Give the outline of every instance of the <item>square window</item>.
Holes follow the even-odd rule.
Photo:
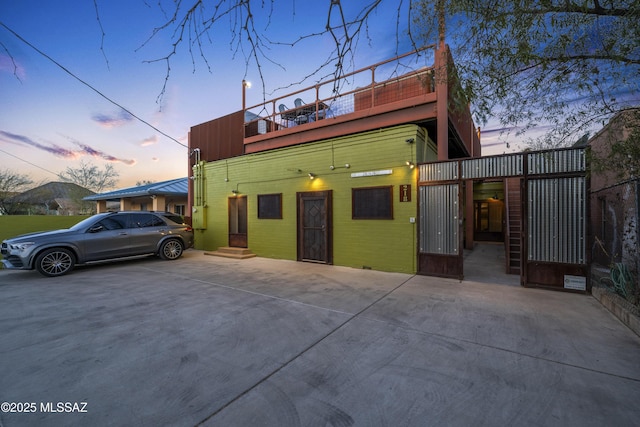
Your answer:
[[[282,219],[282,193],[276,194],[258,195],[258,219]]]
[[[383,186],[379,187],[357,188],[352,188],[352,219],[393,219],[393,186]]]

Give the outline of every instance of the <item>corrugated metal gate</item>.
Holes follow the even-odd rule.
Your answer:
[[[469,159],[419,164],[419,249],[418,269],[420,274],[460,278],[464,276],[463,259],[463,236],[464,190],[466,185],[472,185],[473,180],[515,178],[522,180],[520,199],[522,228],[518,232],[522,249],[521,283],[526,286],[542,286],[583,291],[588,289],[588,208],[585,148],[572,148]]]

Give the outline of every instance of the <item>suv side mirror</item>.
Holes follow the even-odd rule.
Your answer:
[[[104,227],[101,225],[96,225],[92,227],[87,231],[90,233],[96,233],[104,230]]]

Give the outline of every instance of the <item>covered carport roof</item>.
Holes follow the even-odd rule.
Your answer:
[[[168,196],[173,195],[186,197],[188,194],[188,178],[185,177],[156,183],[154,183],[131,187],[93,195],[83,198],[83,200],[95,201],[104,200],[115,200],[125,198],[156,195],[163,195]]]

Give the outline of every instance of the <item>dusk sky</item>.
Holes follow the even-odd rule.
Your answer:
[[[162,62],[145,62],[165,56],[171,49],[170,32],[159,34],[146,44],[154,28],[167,21],[156,1],[132,0],[96,0],[100,18],[98,22],[93,1],[62,0],[56,1],[23,0],[0,2],[0,22],[50,58],[45,57],[0,24],[0,170],[9,169],[27,175],[38,184],[59,180],[56,175],[68,167],[77,168],[83,161],[101,167],[110,163],[119,173],[118,188],[132,186],[141,180],[159,181],[187,176],[187,134],[191,126],[237,111],[241,109],[241,83],[244,77],[255,84],[247,93],[247,105],[258,104],[262,98],[257,67],[252,63],[245,75],[245,57],[233,51],[229,25],[220,25],[211,33],[212,45],[205,46],[211,72],[196,53],[195,66],[184,45],[173,60],[165,94],[158,103],[165,78],[166,64]],[[300,80],[316,69],[330,53],[334,41],[327,35],[310,39],[295,46],[274,46],[269,54],[279,65],[262,60],[267,93]],[[291,42],[304,33],[320,33],[326,25],[328,1],[279,2],[288,8],[273,13],[271,23],[264,33],[272,40]],[[370,21],[370,43],[361,37],[353,67],[360,68],[394,56],[396,52],[395,15],[398,1],[383,0],[379,11]],[[499,134],[490,130],[481,138],[488,154],[505,152],[504,144],[497,143]],[[401,40],[398,54],[410,51],[409,40]],[[115,102],[152,126],[144,124],[105,98]],[[344,1],[345,13],[356,13],[361,7],[360,2],[350,10]],[[74,77],[55,64],[52,59],[68,70]],[[313,85],[316,80],[309,80],[303,86]]]

